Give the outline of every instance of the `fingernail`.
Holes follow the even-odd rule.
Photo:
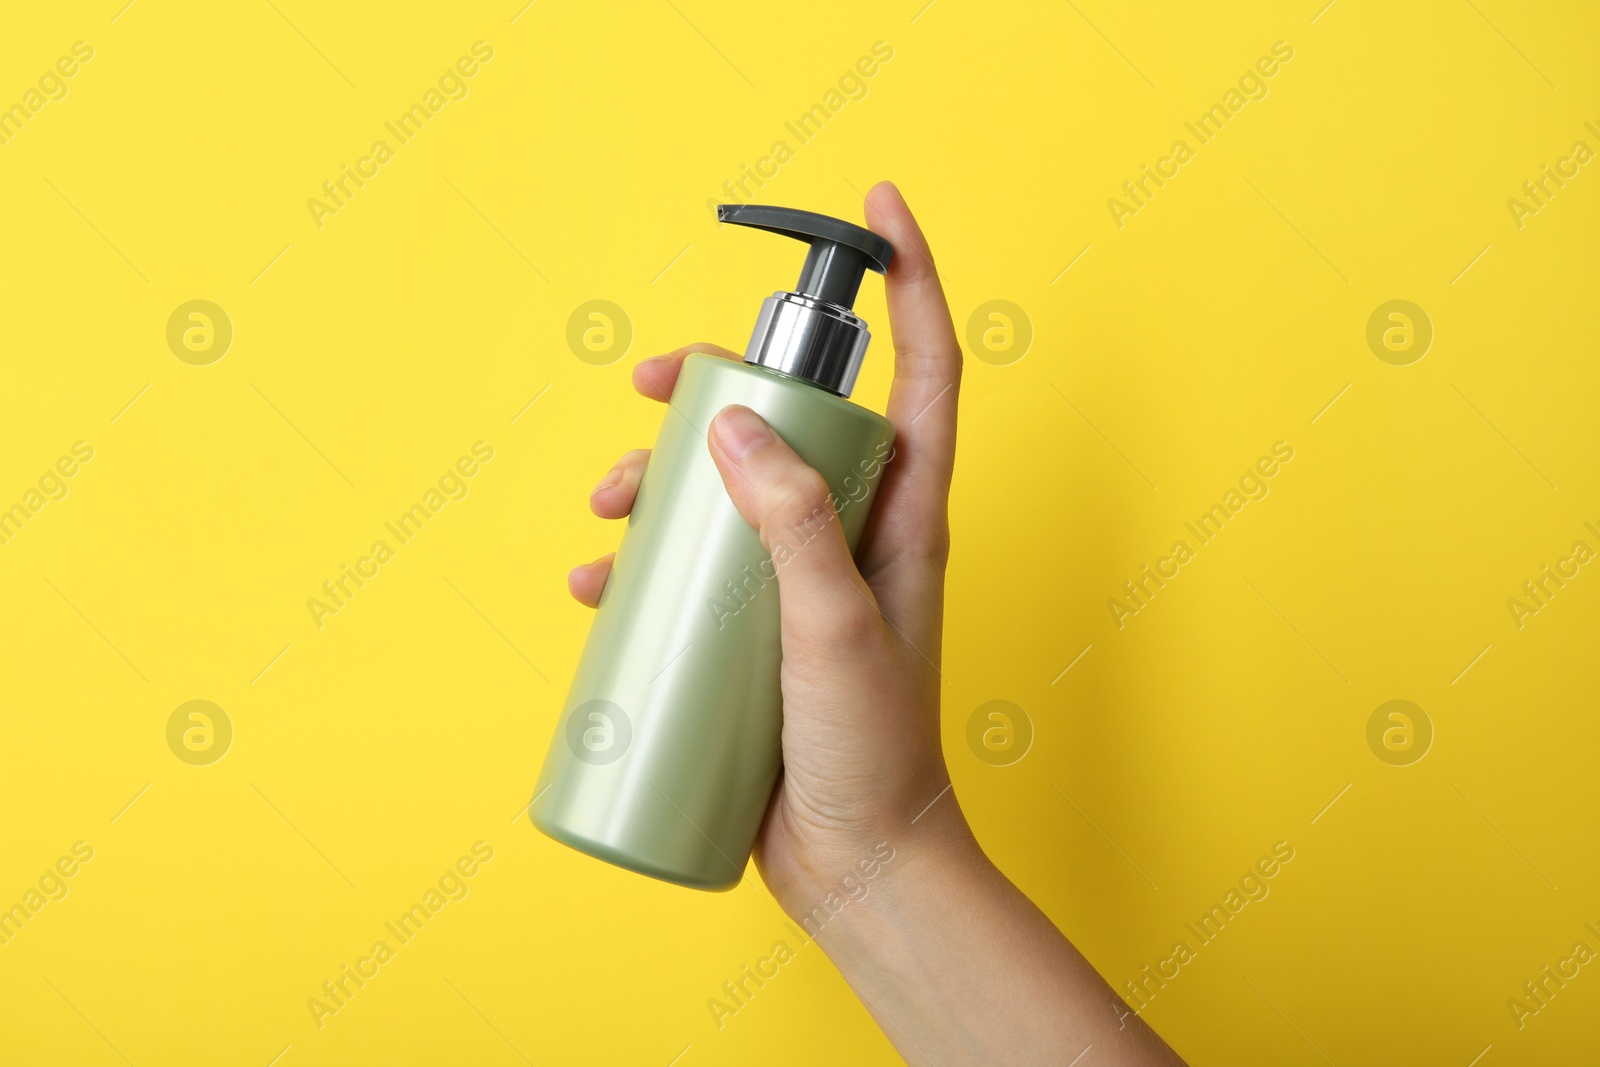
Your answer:
[[[771,429],[763,419],[748,408],[738,405],[732,405],[722,410],[716,421],[715,428],[724,450],[735,460],[744,460],[756,449],[771,441],[773,436]]]
[[[617,486],[622,480],[622,473],[620,468],[613,468],[591,492],[591,496],[595,495],[605,490]]]
[[[597,565],[613,561],[616,553],[612,552],[603,555],[590,563],[581,564],[569,570],[568,577],[569,581],[576,579],[580,574],[589,570]]]

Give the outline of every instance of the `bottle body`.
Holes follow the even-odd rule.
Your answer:
[[[686,359],[544,763],[530,813],[539,830],[573,848],[640,873],[700,889],[728,889],[740,881],[781,765],[779,590],[771,554],[731,504],[704,435],[714,415],[728,404],[743,404],[760,414],[831,486],[834,506],[781,539],[794,554],[836,520],[853,552],[892,448],[893,427],[881,416],[794,378],[712,356],[694,355]]]

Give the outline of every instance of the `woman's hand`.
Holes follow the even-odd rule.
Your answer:
[[[886,414],[896,428],[895,447],[854,559],[835,520],[778,566],[782,643],[783,769],[758,838],[755,857],[762,876],[784,910],[812,931],[902,1054],[939,1063],[1067,1063],[1089,1043],[1102,1050],[1095,1063],[1175,1063],[1168,1052],[1043,916],[989,863],[973,838],[952,792],[939,737],[944,574],[949,546],[947,503],[953,464],[962,354],[927,243],[898,189],[882,182],[866,196],[866,222],[896,248],[886,287],[896,366]],[[733,405],[713,419],[707,441],[731,499],[770,553],[791,529],[832,513],[827,483],[753,412]],[[626,454],[593,492],[590,506],[602,518],[628,515],[649,457],[643,450]],[[716,346],[695,345],[637,365],[633,384],[645,397],[669,400],[686,355],[697,352],[741,358]],[[573,570],[568,581],[575,598],[595,606],[611,570],[610,555]],[[836,917],[819,907],[846,879],[867,889]],[[861,861],[872,863],[877,876],[863,883]]]

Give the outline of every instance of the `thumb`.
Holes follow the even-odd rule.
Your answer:
[[[758,532],[764,548],[772,555],[779,582],[785,636],[826,638],[847,633],[859,634],[879,621],[877,604],[856,566],[844,537],[826,478],[807,464],[759,415],[744,406],[732,405],[721,410],[709,426],[709,448],[731,499],[741,516]]]

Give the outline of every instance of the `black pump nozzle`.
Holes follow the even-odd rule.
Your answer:
[[[893,247],[886,239],[862,227],[825,215],[789,208],[748,204],[718,205],[718,221],[758,228],[808,242],[810,247],[796,290],[801,295],[848,309],[852,307],[865,271],[870,269],[881,274],[887,273],[893,256]]]

